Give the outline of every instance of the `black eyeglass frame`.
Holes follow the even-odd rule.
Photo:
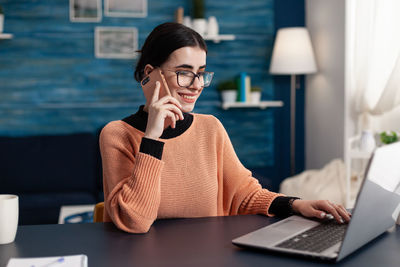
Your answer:
[[[193,85],[193,84],[196,77],[199,79],[200,82],[200,78],[201,74],[197,74],[189,70],[168,70],[166,71],[174,72],[176,75],[177,83],[180,87],[184,88],[188,88]],[[193,78],[189,85],[187,86],[181,86],[179,83],[179,73],[184,71],[185,72],[189,72],[193,74]],[[207,85],[204,83],[203,87],[208,87],[210,85],[214,75],[214,72],[208,72],[206,71],[201,73],[207,73],[211,75],[209,83]]]

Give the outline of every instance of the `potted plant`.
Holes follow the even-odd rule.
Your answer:
[[[0,7],[0,33],[4,32],[3,31],[4,25],[4,14],[1,4]]]
[[[204,0],[192,0],[193,18],[192,25],[193,29],[203,36],[206,34],[207,22],[205,18],[204,7]]]
[[[250,91],[251,93],[251,103],[258,104],[260,102],[261,98],[261,92],[262,92],[261,88],[257,86],[253,86]]]
[[[380,133],[380,140],[382,144],[390,144],[399,141],[399,137],[395,131],[388,132],[386,131]]]
[[[224,81],[218,84],[217,89],[221,94],[222,102],[225,103],[232,103],[236,102],[237,96],[237,85],[235,81],[233,80],[226,80],[228,81]]]

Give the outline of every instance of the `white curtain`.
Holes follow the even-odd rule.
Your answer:
[[[375,116],[384,114],[400,106],[400,0],[352,0],[348,13],[351,12],[349,24],[350,41],[349,66],[351,95],[353,103],[352,108],[358,118],[358,132],[367,129],[376,130],[371,123],[371,118]]]

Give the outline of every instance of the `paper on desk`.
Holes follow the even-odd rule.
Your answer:
[[[86,255],[71,255],[69,256],[47,257],[20,258],[11,258],[8,263],[6,267],[88,267],[88,259]]]

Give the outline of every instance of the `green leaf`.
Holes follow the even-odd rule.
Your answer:
[[[398,141],[399,139],[399,138],[396,132],[392,131],[390,132],[392,133],[384,132],[380,133],[380,138],[382,143],[387,144],[393,143]]]

